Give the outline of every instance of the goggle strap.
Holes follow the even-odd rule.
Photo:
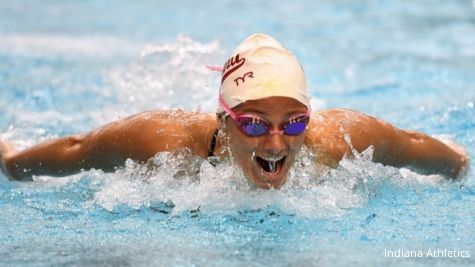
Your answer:
[[[225,102],[222,97],[220,93],[219,97],[219,101],[221,105],[225,112],[227,112],[233,119],[234,120],[236,121],[237,120],[237,116]]]

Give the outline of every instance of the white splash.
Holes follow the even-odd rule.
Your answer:
[[[244,210],[254,210],[272,206],[290,214],[306,217],[323,217],[343,215],[349,209],[363,206],[377,193],[382,184],[389,182],[401,186],[411,183],[419,183],[424,182],[420,175],[414,181],[412,176],[407,179],[397,169],[372,162],[372,149],[370,148],[352,158],[346,157],[340,162],[340,167],[333,169],[315,164],[315,156],[304,146],[290,172],[287,183],[279,190],[265,190],[254,188],[246,179],[239,168],[232,165],[230,161],[220,162],[214,166],[207,161],[192,155],[190,151],[185,149],[175,153],[165,152],[159,154],[146,164],[141,165],[129,160],[125,168],[119,170],[112,174],[103,174],[103,186],[95,194],[88,206],[96,204],[110,211],[120,205],[126,205],[133,209],[148,208],[157,203],[173,203],[172,215],[187,211],[197,210],[208,213],[231,213]]]
[[[126,70],[113,71],[110,75],[110,81],[116,89],[120,106],[129,112],[138,112],[149,109],[168,109],[175,108],[196,109],[199,105],[207,111],[215,111],[219,86],[219,73],[208,69],[205,65],[221,65],[224,60],[223,51],[217,42],[201,43],[183,35],[179,35],[174,43],[150,44],[143,48],[138,59],[128,66]]]

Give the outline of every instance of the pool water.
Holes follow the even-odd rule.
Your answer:
[[[30,1],[0,2],[0,138],[23,148],[52,138],[91,130],[105,123],[149,109],[183,109],[201,112],[215,112],[220,74],[206,70],[205,65],[221,65],[239,42],[253,32],[264,32],[272,35],[297,55],[306,72],[314,110],[337,107],[355,109],[388,121],[399,127],[422,131],[441,139],[451,139],[465,147],[471,156],[475,155],[475,1],[300,1],[295,3],[270,1],[175,2],[169,1]],[[153,160],[158,168],[151,170],[130,160],[114,174],[93,170],[62,178],[42,176],[29,183],[10,182],[0,175],[0,266],[353,266],[475,266],[475,176],[471,170],[461,181],[452,182],[437,176],[425,176],[371,162],[371,149],[355,154],[355,159],[343,159],[338,169],[330,170],[312,163],[313,155],[304,148],[290,174],[288,183],[280,190],[263,191],[251,188],[238,168],[226,161],[213,166],[185,151],[158,154]],[[423,257],[387,256],[398,251],[423,251]],[[427,252],[451,250],[457,257],[441,253],[430,258]]]

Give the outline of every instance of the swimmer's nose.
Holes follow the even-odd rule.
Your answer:
[[[286,148],[286,143],[284,139],[284,135],[282,134],[269,134],[271,135],[267,135],[264,146],[264,149],[268,155],[282,155]]]

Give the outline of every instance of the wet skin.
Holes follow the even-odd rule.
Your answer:
[[[343,109],[329,109],[313,113],[307,130],[299,136],[290,136],[275,134],[258,137],[249,137],[240,132],[231,119],[219,119],[213,113],[187,112],[178,110],[172,111],[151,111],[138,114],[103,126],[89,133],[63,137],[39,144],[25,150],[17,151],[8,142],[0,141],[0,168],[7,178],[17,180],[32,180],[33,175],[64,176],[93,168],[112,171],[123,165],[128,158],[144,163],[158,153],[164,151],[174,151],[180,148],[189,148],[194,154],[204,158],[208,157],[211,141],[215,130],[219,127],[222,131],[217,140],[214,154],[223,157],[232,156],[249,180],[260,188],[279,188],[286,180],[289,169],[295,161],[295,156],[304,144],[316,153],[316,162],[335,168],[344,155],[352,155],[352,147],[360,153],[371,145],[374,149],[373,161],[397,167],[405,166],[425,174],[440,174],[453,179],[460,177],[469,165],[469,155],[455,144],[445,144],[423,133],[399,129],[390,124],[378,119],[355,111]],[[271,97],[246,102],[232,109],[238,114],[245,113],[257,114],[270,122],[273,130],[277,130],[279,124],[293,114],[305,113],[305,106],[293,99],[282,97]],[[262,159],[280,158],[285,155],[285,159],[273,174],[263,169]],[[350,139],[351,143],[345,141],[345,135]]]
[[[242,169],[246,177],[252,180],[255,185],[262,188],[279,188],[285,183],[289,169],[293,165],[296,155],[300,150],[304,141],[305,133],[295,136],[291,136],[276,133],[272,134],[269,133],[258,137],[250,137],[241,132],[232,119],[228,117],[226,120],[226,133],[229,138],[229,144],[232,155],[235,161]],[[284,97],[274,97],[265,99],[248,101],[240,105],[232,110],[237,114],[247,114],[258,115],[273,124],[271,130],[277,130],[281,122],[293,116],[306,113],[306,107],[301,103],[293,99]],[[275,172],[268,172],[263,169],[257,160],[258,157],[262,159],[280,159],[283,157],[282,161],[277,164]]]

